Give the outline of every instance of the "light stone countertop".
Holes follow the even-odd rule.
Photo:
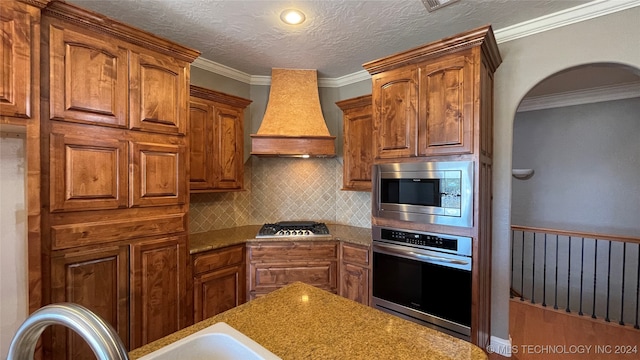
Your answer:
[[[487,360],[487,356],[483,350],[473,344],[423,326],[402,319],[303,283],[297,282],[217,315],[130,352],[131,360],[138,358],[218,322],[224,322],[241,332],[284,360],[311,359],[331,359],[366,360],[385,359],[413,360],[417,359],[436,360]]]
[[[190,234],[189,236],[190,248],[190,253],[194,254],[206,251],[249,242],[286,241],[309,241],[338,240],[359,245],[370,246],[372,241],[370,228],[364,228],[345,225],[327,224],[330,235],[326,237],[302,237],[280,238],[255,238],[262,225],[249,225],[237,227]]]

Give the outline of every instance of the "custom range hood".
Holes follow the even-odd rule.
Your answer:
[[[279,69],[273,68],[272,72],[270,94],[265,114],[259,129],[256,134],[251,134],[252,149],[251,154],[261,156],[300,157],[335,157],[335,136],[331,136],[326,125],[320,106],[316,70],[288,69]]]

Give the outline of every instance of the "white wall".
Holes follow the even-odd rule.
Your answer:
[[[513,168],[534,168],[535,174],[530,179],[522,180],[512,179],[512,224],[517,225],[592,232],[606,234],[640,236],[640,224],[637,219],[640,212],[640,129],[640,98],[629,99],[517,113],[514,125]]]
[[[509,339],[509,321],[510,255],[511,185],[513,123],[517,108],[521,100],[532,87],[545,78],[561,70],[578,65],[596,62],[609,62],[625,64],[640,69],[640,33],[637,28],[640,17],[640,6],[631,9],[500,44],[499,47],[503,60],[495,75],[494,104],[495,108],[494,153],[494,196],[492,284],[492,335],[502,339]]]
[[[0,133],[0,278],[0,358],[6,358],[9,346],[14,333],[26,318],[28,313],[27,255],[26,246],[27,234],[25,192],[25,141],[22,134]]]

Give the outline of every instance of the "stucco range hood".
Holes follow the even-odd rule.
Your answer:
[[[320,106],[316,70],[288,69],[272,69],[271,85],[268,103],[263,120],[257,133],[251,135],[252,149],[251,154],[261,156],[302,157],[335,157],[335,136],[331,136],[326,125]]]

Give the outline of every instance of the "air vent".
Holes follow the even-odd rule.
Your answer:
[[[432,12],[443,7],[459,1],[460,0],[422,0],[423,3],[426,8],[429,12]]]

